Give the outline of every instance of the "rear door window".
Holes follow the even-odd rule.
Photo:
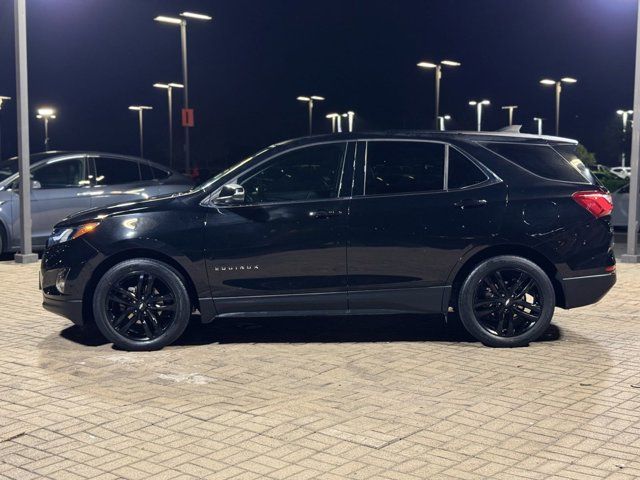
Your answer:
[[[588,170],[577,157],[572,161],[567,159],[555,150],[550,145],[530,144],[508,143],[486,143],[485,146],[491,150],[516,164],[537,175],[548,179],[569,182],[584,183],[591,182],[587,176],[583,173],[584,169]]]
[[[365,195],[381,195],[443,191],[444,187],[445,144],[413,141],[368,141],[366,155],[366,168]]]
[[[104,157],[95,157],[96,179],[97,185],[115,185],[139,182],[141,178],[141,174],[138,162],[120,158]]]
[[[476,166],[475,164],[459,151],[449,146],[448,176],[447,189],[459,189],[469,187],[483,182],[488,179],[487,175]]]

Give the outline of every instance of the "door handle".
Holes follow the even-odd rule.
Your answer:
[[[343,214],[341,210],[319,210],[317,211],[309,211],[309,217],[317,219],[325,219],[331,217],[339,216]]]
[[[464,199],[459,201],[454,204],[457,207],[462,209],[469,208],[473,208],[485,206],[487,205],[487,200],[485,199]]]

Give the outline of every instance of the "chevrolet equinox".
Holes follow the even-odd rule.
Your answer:
[[[456,315],[471,334],[488,347],[520,347],[540,337],[549,326],[555,307],[575,308],[599,301],[616,281],[612,244],[611,197],[575,154],[575,140],[513,133],[405,132],[316,136],[283,142],[263,150],[188,192],[91,210],[68,217],[55,226],[42,261],[41,280],[45,308],[68,318],[78,325],[94,324],[109,341],[126,350],[158,349],[179,339],[195,310],[204,323],[223,317],[371,314],[425,314]]]

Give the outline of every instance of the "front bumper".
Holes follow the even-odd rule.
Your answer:
[[[81,238],[51,247],[45,251],[41,264],[40,279],[40,284],[43,294],[43,308],[51,312],[62,316],[71,320],[74,324],[82,326],[85,322],[83,315],[83,298],[86,286],[90,283],[92,273],[102,257],[96,249]],[[64,292],[60,292],[56,286],[56,279],[62,271],[66,279]]]
[[[42,306],[46,310],[69,319],[75,324],[79,326],[83,326],[85,322],[83,316],[83,307],[82,300],[70,300],[61,296],[57,298],[53,296],[44,294]]]
[[[564,297],[564,304],[559,306],[567,309],[580,307],[598,302],[613,287],[616,282],[616,276],[615,272],[609,273],[561,279],[560,282],[562,286]]]

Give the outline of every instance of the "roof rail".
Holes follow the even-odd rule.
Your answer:
[[[511,125],[503,127],[497,130],[499,132],[522,133],[521,132],[522,125]]]

